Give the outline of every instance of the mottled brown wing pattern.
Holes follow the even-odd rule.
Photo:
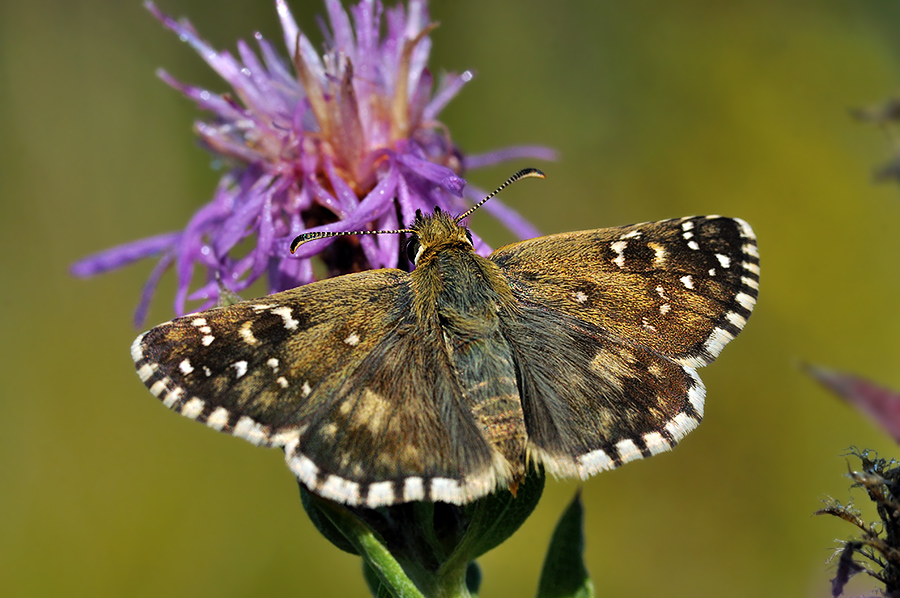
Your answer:
[[[670,449],[702,420],[705,391],[695,369],[711,362],[745,324],[758,297],[759,263],[754,234],[746,222],[712,215],[537,238],[501,248],[487,260],[474,255],[466,230],[453,218],[437,209],[432,216],[418,216],[412,227],[421,250],[416,252],[417,271],[375,270],[334,278],[275,295],[178,318],[140,335],[131,348],[140,379],[168,408],[258,445],[283,447],[290,470],[312,491],[342,503],[372,507],[427,499],[464,504],[507,484],[513,487],[534,463],[559,476],[586,476]]]
[[[667,450],[698,425],[702,417],[705,390],[694,369],[710,363],[747,322],[758,294],[759,262],[753,231],[743,220],[706,216],[547,236],[499,248],[491,257],[506,276],[518,304],[518,312],[504,319],[505,334],[516,358],[531,457],[559,476],[585,476]],[[548,256],[553,256],[553,267],[544,267]]]
[[[193,314],[165,323],[139,336],[131,349],[141,381],[169,408],[214,429],[235,435],[258,445],[284,447],[289,467],[310,489],[326,497],[353,505],[377,506],[415,500],[469,501],[490,491],[499,484],[493,464],[494,455],[461,398],[461,390],[441,347],[438,331],[420,330],[412,319],[408,274],[398,270],[375,270],[336,278],[255,300]]]

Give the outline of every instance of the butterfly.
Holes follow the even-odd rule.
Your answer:
[[[180,317],[138,336],[131,349],[140,379],[165,406],[207,426],[263,446],[283,448],[288,467],[310,491],[347,505],[374,507],[414,501],[438,501],[463,505],[505,486],[511,489],[535,466],[557,477],[582,478],[669,450],[702,421],[705,389],[695,369],[709,364],[746,324],[758,296],[759,260],[754,232],[744,220],[713,216],[691,217],[539,237],[501,247],[485,258],[477,254],[463,220],[437,208],[429,216],[418,212],[406,248],[415,270],[377,269],[335,277],[261,298]],[[522,171],[508,181],[543,175],[534,169]],[[295,245],[332,234],[300,236]]]

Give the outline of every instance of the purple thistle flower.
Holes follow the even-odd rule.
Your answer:
[[[472,76],[471,72],[444,75],[433,93],[433,77],[427,67],[432,29],[425,0],[409,0],[408,5],[385,9],[378,0],[364,0],[346,12],[337,0],[325,0],[330,26],[322,24],[327,50],[321,57],[300,31],[284,0],[275,1],[294,69],[257,33],[258,55],[242,40],[237,43],[238,57],[210,47],[186,20],[176,21],[161,13],[151,1],[144,4],[163,24],[189,43],[232,88],[233,94],[219,94],[179,82],[162,70],[158,76],[215,116],[210,122],[196,122],[195,129],[203,145],[229,165],[211,201],[197,212],[184,229],[112,248],[76,262],[70,271],[77,276],[88,277],[152,256],[160,257],[145,286],[134,319],[141,324],[159,278],[173,264],[177,273],[176,314],[184,314],[187,300],[200,300],[199,310],[216,304],[220,286],[238,293],[266,274],[270,294],[314,281],[310,258],[317,252],[332,276],[369,268],[406,267],[397,235],[342,237],[305,246],[292,256],[288,245],[300,232],[399,228],[412,221],[417,208],[431,212],[435,206],[458,213],[466,209],[468,201],[482,198],[481,190],[465,189],[464,171],[520,157],[554,159],[553,151],[540,147],[518,147],[465,158],[436,116]],[[484,206],[521,239],[538,235],[534,227],[496,199]],[[243,256],[233,255],[236,245],[255,235],[255,247]],[[203,284],[193,290],[195,267],[206,268]],[[491,249],[476,236],[475,247],[487,255]]]

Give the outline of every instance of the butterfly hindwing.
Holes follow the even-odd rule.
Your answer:
[[[556,475],[584,477],[634,459],[669,450],[702,419],[705,390],[694,368],[708,364],[745,324],[757,297],[759,267],[754,234],[742,220],[712,216],[688,218],[543,237],[500,248],[491,257],[504,274],[518,303],[516,314],[504,320],[505,335],[515,354],[531,455]]]
[[[699,424],[703,414],[704,387],[693,369],[682,365],[651,350],[616,337],[600,328],[558,312],[551,312],[536,306],[519,306],[517,319],[504,325],[518,368],[519,386],[528,437],[528,451],[533,460],[542,463],[548,472],[561,477],[586,477],[638,458],[647,457],[672,448],[680,439]]]
[[[291,470],[313,491],[343,503],[375,506],[413,500],[443,500],[463,503],[496,487],[492,450],[479,431],[472,414],[462,402],[460,386],[439,343],[439,332],[417,329],[410,308],[409,274],[396,270],[375,270],[331,279],[270,296],[179,318],[150,330],[136,339],[132,351],[141,380],[166,406],[186,416],[259,445],[283,447]]]

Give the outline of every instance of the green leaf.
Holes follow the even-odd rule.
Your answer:
[[[466,586],[472,598],[477,598],[482,579],[482,575],[480,567],[476,562],[473,561],[468,564],[465,579]]]
[[[309,492],[303,484],[299,483],[302,504],[312,523],[321,534],[335,546],[341,550],[348,553],[359,556],[359,554],[345,536],[331,521],[322,511],[319,506],[321,499],[319,499]]]
[[[501,489],[466,506],[465,513],[469,521],[464,535],[458,542],[452,554],[442,566],[442,570],[459,569],[505,541],[519,528],[533,511],[541,497],[545,480],[543,471],[529,473],[519,486],[515,496],[511,492]]]
[[[388,550],[383,539],[362,521],[345,507],[309,494],[310,499],[318,507],[318,511],[345,537],[357,554],[361,555],[370,569],[380,583],[377,589],[377,596],[392,596],[396,598],[424,598],[424,596],[406,574],[401,566],[393,557]],[[369,574],[367,581],[371,587],[374,585]]]
[[[594,598],[594,589],[583,561],[584,549],[584,539],[583,526],[584,512],[579,491],[560,519],[554,532],[541,574],[537,598]]]
[[[372,596],[378,597],[383,589],[381,582],[375,570],[371,568],[365,560],[362,560],[362,566],[364,579]]]

